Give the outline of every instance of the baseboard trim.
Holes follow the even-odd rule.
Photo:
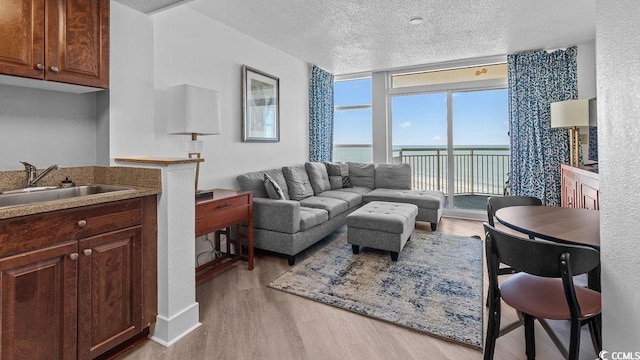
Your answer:
[[[153,333],[150,339],[164,346],[169,347],[186,335],[200,326],[199,317],[199,305],[196,301],[194,304],[171,317],[172,318],[167,318],[161,315],[157,315],[155,327]]]

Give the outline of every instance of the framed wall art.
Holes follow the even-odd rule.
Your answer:
[[[249,67],[243,64],[242,71],[242,104],[243,108],[242,139],[245,142],[278,142],[280,121],[279,114],[279,78],[273,76]]]

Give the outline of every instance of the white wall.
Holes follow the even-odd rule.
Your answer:
[[[577,58],[577,66],[578,98],[583,99],[590,99],[596,97],[596,66],[595,45],[595,41],[593,42],[585,43],[577,45],[578,49]]]
[[[166,127],[165,89],[170,86],[186,83],[219,91],[222,121],[221,135],[205,136],[200,138],[204,143],[203,155],[205,162],[201,165],[200,188],[236,188],[235,176],[244,172],[279,167],[290,164],[302,163],[308,159],[308,87],[309,68],[306,63],[196,12],[185,6],[179,6],[153,15],[156,101],[156,154],[162,156],[186,156],[183,143],[191,138],[186,135],[167,135]],[[280,78],[280,143],[245,143],[241,141],[241,68],[243,64]]]
[[[108,165],[111,158],[119,156],[153,155],[155,151],[154,125],[153,46],[153,24],[150,17],[112,0],[111,5],[110,45],[110,90],[80,95],[61,92],[0,85],[0,170],[17,170],[22,168],[19,160],[29,161],[41,169],[55,163],[65,166]]]
[[[99,118],[99,139],[108,139],[108,154],[110,160],[115,157],[128,156],[155,155],[155,141],[153,129],[155,125],[154,110],[154,91],[153,24],[151,18],[147,15],[111,0],[110,41],[110,86],[107,106],[109,113],[107,118]],[[100,144],[101,156],[104,156],[106,144]],[[107,100],[100,98],[100,105]],[[108,124],[103,123],[108,118]],[[106,159],[100,159],[102,163]]]
[[[640,212],[638,208],[640,193],[637,185],[640,181],[640,158],[637,153],[640,146],[640,63],[637,58],[640,51],[640,23],[638,19],[640,4],[637,0],[606,1],[596,0],[596,48],[598,111],[599,165],[601,181],[601,241],[603,316],[603,333],[604,349],[608,351],[640,351],[640,283],[638,279],[640,272]]]
[[[94,165],[96,161],[96,95],[92,93],[79,95],[48,90],[35,89],[4,85],[0,85],[0,155],[0,170],[17,170],[25,168],[18,161],[28,161],[40,169],[53,164],[59,164],[64,167]]]

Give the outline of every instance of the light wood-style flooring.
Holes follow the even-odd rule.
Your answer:
[[[395,325],[269,288],[268,284],[289,269],[286,258],[258,251],[254,271],[248,271],[244,262],[238,263],[221,273],[198,284],[196,291],[202,325],[168,348],[149,340],[125,354],[121,359],[222,359],[256,359],[293,360],[360,359],[364,360],[415,359],[453,360],[482,359],[483,352],[442,340]],[[523,327],[521,327],[497,340],[495,359],[506,360],[525,359]],[[469,236],[480,235],[484,238],[481,222],[443,217],[438,227],[439,232]],[[536,322],[536,359],[550,360],[563,358],[541,327]],[[585,326],[582,335],[580,359],[597,359]],[[553,321],[551,324],[568,343],[568,324]],[[503,324],[517,320],[515,311],[503,305]],[[339,233],[319,242],[303,255],[308,256],[337,237]],[[429,231],[428,223],[418,225]],[[485,270],[485,295],[487,283]]]

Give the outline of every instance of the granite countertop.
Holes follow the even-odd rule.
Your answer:
[[[140,187],[126,186],[132,190],[118,191],[82,196],[72,198],[21,205],[17,205],[4,207],[0,207],[0,220],[5,219],[59,210],[79,207],[104,203],[158,194],[160,192],[156,189]]]
[[[62,180],[68,177],[78,184],[94,184],[115,185],[125,187],[130,190],[103,193],[29,204],[0,207],[0,220],[5,219],[53,211],[73,208],[153,195],[161,194],[161,175],[160,170],[129,167],[76,167],[72,168],[65,168],[58,170],[56,175],[42,182],[41,186],[55,186]],[[0,171],[0,192],[21,187],[21,182],[24,177],[24,171]]]

